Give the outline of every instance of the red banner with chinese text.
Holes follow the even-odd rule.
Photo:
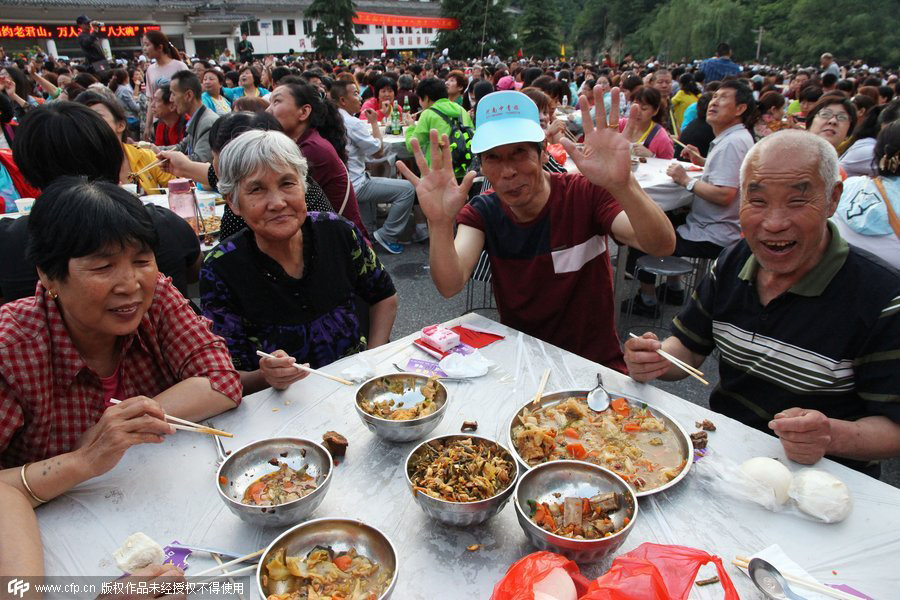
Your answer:
[[[368,25],[419,27],[450,30],[459,28],[459,23],[457,19],[449,18],[423,17],[415,17],[399,15],[393,15],[364,12],[357,12],[353,20],[354,24]]]

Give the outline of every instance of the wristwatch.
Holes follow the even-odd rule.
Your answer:
[[[685,188],[688,192],[692,192],[698,180],[693,178],[686,184]]]

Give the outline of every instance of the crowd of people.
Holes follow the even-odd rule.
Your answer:
[[[655,352],[661,348],[695,366],[719,349],[721,381],[710,397],[712,408],[779,437],[789,458],[808,465],[827,455],[877,477],[879,460],[900,455],[900,106],[898,73],[861,65],[839,65],[826,53],[817,69],[736,65],[726,43],[711,58],[679,64],[633,60],[593,62],[503,61],[492,51],[484,60],[362,58],[336,61],[254,55],[249,41],[215,61],[187,58],[160,31],[149,31],[138,56],[122,65],[66,64],[55,59],[7,61],[0,71],[0,195],[3,212],[17,212],[15,200],[37,197],[30,215],[0,221],[0,468],[0,534],[15,529],[18,553],[0,552],[1,571],[40,575],[43,566],[32,508],[111,468],[134,444],[162,442],[172,432],[164,414],[197,421],[236,407],[244,395],[269,387],[283,390],[303,377],[294,362],[319,367],[388,341],[400,301],[378,252],[401,253],[405,244],[428,241],[431,279],[446,298],[461,292],[477,267],[487,265],[503,323],[643,381],[685,376]],[[226,202],[220,242],[204,256],[194,230],[170,210],[144,203],[121,185],[135,182],[142,193],[156,193],[178,177],[219,192]],[[675,276],[660,284],[640,272],[640,293],[620,307],[613,301],[611,243],[632,253],[715,260],[692,295]],[[692,197],[688,209],[666,214],[641,188],[632,171],[633,158],[675,159],[666,173]],[[663,342],[650,333],[622,344],[614,326],[618,309],[658,316],[661,299],[683,307]],[[398,117],[406,127],[405,142],[413,160],[395,161],[384,127]],[[198,306],[189,299],[191,283],[199,283]],[[702,177],[690,177],[687,162],[703,168]],[[387,205],[381,226],[376,207]]]

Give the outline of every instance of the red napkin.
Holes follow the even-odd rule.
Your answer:
[[[479,332],[468,329],[463,326],[457,326],[450,329],[460,335],[461,342],[475,348],[481,348],[500,340],[504,339],[504,336],[494,334]]]

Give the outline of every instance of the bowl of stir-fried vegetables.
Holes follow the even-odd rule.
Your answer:
[[[391,441],[400,442],[414,441],[428,435],[441,421],[445,413],[448,400],[448,389],[435,377],[430,378],[419,374],[405,372],[377,376],[361,384],[356,393],[356,411],[367,428],[378,436]]]
[[[633,528],[638,511],[637,498],[632,488],[620,477],[605,468],[585,462],[560,460],[541,464],[526,472],[519,481],[513,495],[518,521],[530,542],[537,548],[562,554],[577,562],[597,562],[619,548]]]
[[[235,515],[247,522],[265,527],[291,525],[306,519],[321,503],[331,482],[332,462],[331,454],[321,445],[311,440],[284,437],[261,440],[249,444],[233,452],[222,461],[217,473],[217,489],[222,500]]]
[[[257,580],[260,597],[267,600],[386,600],[391,595],[397,579],[398,569],[397,553],[391,541],[379,530],[358,520],[333,518],[322,518],[305,522],[288,530],[275,539],[264,552],[257,568]]]
[[[543,463],[558,460],[578,460],[601,466],[614,472],[628,483],[639,497],[660,492],[673,486],[686,476],[692,464],[693,448],[687,433],[677,422],[662,411],[638,400],[622,397],[613,397],[608,408],[601,412],[592,411],[586,401],[587,390],[568,390],[546,393],[538,402],[530,402],[518,410],[511,420],[508,431],[511,451],[526,470]]]
[[[484,522],[499,513],[511,496],[519,471],[515,460],[509,451],[497,442],[484,437],[468,434],[452,434],[433,438],[422,443],[412,450],[406,461],[406,471],[407,479],[417,504],[431,517],[443,523],[456,526],[468,526]]]

